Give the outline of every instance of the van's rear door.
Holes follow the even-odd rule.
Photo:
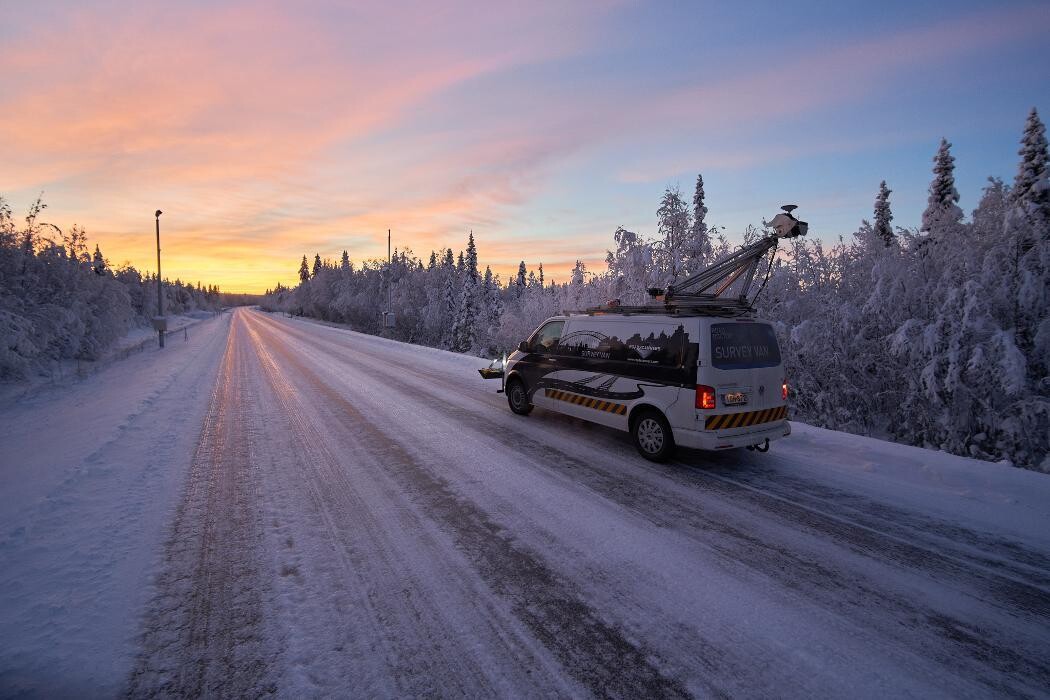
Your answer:
[[[768,323],[748,320],[712,321],[710,328],[710,375],[716,392],[717,414],[763,412],[785,405],[781,393],[783,370],[780,352],[774,330]],[[773,415],[766,413],[727,423],[721,421],[718,427],[739,427],[768,421]]]

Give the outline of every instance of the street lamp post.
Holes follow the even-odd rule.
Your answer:
[[[164,317],[163,306],[161,269],[159,219],[162,213],[159,209],[155,211],[156,231],[157,261],[157,316],[155,320],[155,327],[157,328],[159,336],[159,347],[164,348],[164,338],[166,323]]]
[[[392,329],[396,327],[395,316],[392,307],[392,267],[391,244],[391,230],[388,228],[388,263],[386,271],[387,297],[386,311],[383,312],[383,333],[386,335],[393,332],[386,329]]]

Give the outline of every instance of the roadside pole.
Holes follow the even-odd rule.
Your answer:
[[[392,307],[392,264],[391,241],[391,229],[388,229],[388,262],[386,270],[387,302],[386,309],[382,314],[382,335],[385,337],[392,337],[395,326],[395,316]]]
[[[158,209],[155,213],[156,229],[157,265],[157,315],[154,319],[154,325],[158,332],[159,342],[159,347],[164,349],[165,343],[166,320],[164,317],[162,292],[161,257],[159,219],[162,211]]]

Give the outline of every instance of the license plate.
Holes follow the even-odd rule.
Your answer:
[[[725,405],[737,405],[746,404],[748,400],[747,392],[728,392],[724,394],[723,399]]]

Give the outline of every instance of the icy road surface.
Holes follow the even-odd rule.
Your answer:
[[[1050,687],[1050,477],[802,426],[768,453],[681,453],[676,463],[654,466],[637,456],[626,435],[542,411],[519,418],[475,371],[484,361],[244,309],[207,323],[194,340],[101,374],[65,395],[0,409],[0,461],[5,492],[0,505],[0,695],[86,691],[91,694],[247,696],[614,696],[939,697],[1046,696]]]

